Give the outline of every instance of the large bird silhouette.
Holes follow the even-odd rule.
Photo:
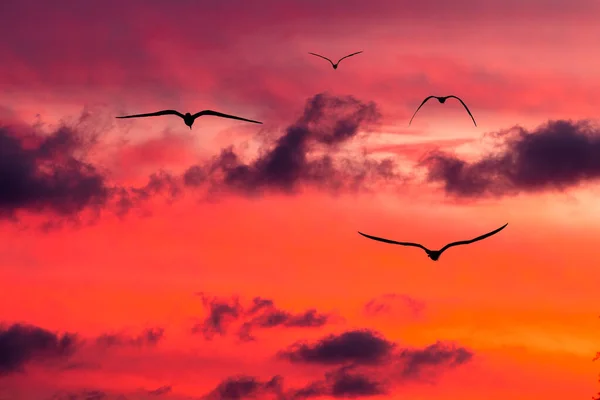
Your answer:
[[[322,58],[330,62],[333,68],[333,69],[337,69],[339,64],[343,59],[362,53],[364,51],[360,51],[345,56],[341,58],[335,63],[334,63],[328,58],[315,53],[309,52],[309,54]]]
[[[218,112],[210,110],[205,110],[198,112],[194,114],[187,113],[183,114],[175,110],[163,110],[157,112],[151,113],[123,116],[115,117],[121,119],[126,118],[149,117],[155,116],[170,115],[174,115],[178,116],[183,119],[185,124],[191,129],[194,122],[198,117],[205,116],[215,116],[225,118],[240,120],[253,123],[262,124],[262,122],[257,121],[239,117]]]
[[[379,241],[387,243],[408,246],[418,247],[422,249],[427,253],[428,257],[434,261],[437,261],[443,252],[449,248],[454,246],[470,244],[471,243],[482,240],[499,232],[506,227],[508,223],[501,227],[491,232],[482,235],[470,240],[453,242],[446,245],[442,249],[438,250],[431,250],[418,243],[406,242],[399,242],[377,237],[365,234],[359,231],[359,234],[373,240]]]
[[[468,108],[464,102],[459,97],[452,95],[448,95],[450,96],[429,96],[423,100],[423,101],[417,109],[411,118],[410,122],[409,120],[409,125],[410,125],[414,117],[421,107],[430,99],[435,98],[442,104],[449,98],[454,98],[458,100],[464,107],[468,113],[471,117],[476,127],[477,125],[473,116]]]

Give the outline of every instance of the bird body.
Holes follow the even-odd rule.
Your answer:
[[[205,110],[198,112],[194,114],[187,112],[183,114],[175,110],[164,110],[152,113],[130,115],[126,116],[115,117],[120,119],[127,118],[148,117],[155,116],[170,115],[174,115],[178,116],[183,119],[184,123],[191,129],[193,124],[198,117],[206,115],[217,116],[219,117],[233,119],[260,124],[262,124],[262,122],[257,121],[239,117],[210,110]]]
[[[387,243],[400,245],[407,246],[418,247],[422,249],[427,253],[428,257],[434,261],[438,260],[443,252],[449,248],[454,246],[461,245],[469,244],[477,241],[482,240],[499,232],[509,224],[506,224],[501,227],[495,230],[470,240],[460,241],[449,243],[439,250],[431,250],[420,244],[411,242],[400,242],[377,237],[365,234],[359,231],[359,234],[370,239]]]
[[[315,53],[309,52],[309,54],[322,58],[330,62],[334,70],[338,68],[339,63],[344,59],[361,53],[364,51],[360,51],[345,56],[341,58],[335,63],[334,63],[328,58],[321,55]]]
[[[440,102],[438,103],[444,104],[447,99],[450,98],[454,98],[458,100],[464,107],[472,119],[476,127],[477,125],[475,119],[466,105],[459,97],[452,95],[448,95],[450,96],[429,96],[423,100],[423,101],[417,109],[411,118],[410,122],[409,120],[409,125],[410,125],[414,117],[421,107],[429,100],[433,98],[435,98]]]

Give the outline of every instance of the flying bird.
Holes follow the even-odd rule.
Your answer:
[[[377,237],[365,234],[359,231],[359,234],[373,240],[375,240],[387,243],[408,246],[418,247],[422,249],[427,253],[428,257],[434,261],[437,261],[443,252],[452,246],[463,245],[469,244],[486,238],[495,234],[499,232],[509,224],[506,224],[501,227],[493,231],[480,236],[470,240],[453,242],[446,245],[440,250],[431,250],[418,243],[406,242],[399,242]]]
[[[413,115],[409,123],[409,125],[410,125],[414,117],[419,110],[429,99],[434,98],[436,98],[442,105],[449,98],[454,98],[458,100],[464,107],[468,113],[471,117],[476,127],[477,125],[473,116],[468,108],[464,102],[458,97],[453,95],[448,95],[450,96],[429,96],[423,100],[423,101],[417,109]]]
[[[183,114],[175,110],[163,110],[157,112],[151,113],[123,116],[115,117],[121,119],[126,118],[149,117],[155,116],[170,115],[174,115],[178,116],[183,119],[185,124],[191,129],[194,122],[197,118],[203,116],[207,115],[216,116],[220,117],[245,121],[259,124],[263,123],[258,121],[243,118],[231,115],[225,114],[210,110],[205,110],[198,112],[194,114],[187,113]]]
[[[364,51],[360,51],[345,56],[341,58],[335,63],[333,63],[330,59],[315,53],[309,52],[309,54],[322,58],[330,62],[334,70],[338,68],[338,64],[344,59],[361,53]]]

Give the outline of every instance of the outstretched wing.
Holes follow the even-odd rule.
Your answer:
[[[362,53],[364,51],[358,51],[360,52],[356,52],[345,56],[339,59],[337,63],[339,64],[340,62],[341,61],[346,58]]]
[[[436,98],[436,96],[428,96],[428,97],[423,100],[423,101],[417,109],[411,118],[409,122],[409,126],[410,125],[416,114],[419,110],[428,100],[432,98]]]
[[[387,243],[392,244],[407,246],[418,247],[428,252],[429,250],[420,244],[409,242],[399,242],[386,239],[373,236],[362,233],[362,232],[358,231],[359,234],[370,239]]]
[[[440,252],[441,253],[447,249],[453,246],[470,244],[471,243],[482,240],[499,232],[507,226],[509,224],[506,224],[501,227],[495,230],[475,238],[470,240],[453,242],[448,244],[441,249]]]
[[[333,67],[334,63],[329,59],[328,58],[315,53],[310,52],[308,53],[318,57],[322,58],[330,62]]]
[[[156,116],[169,115],[176,115],[182,118],[184,117],[183,114],[182,114],[175,110],[163,110],[156,112],[152,113],[140,114],[115,117],[118,118],[126,118],[147,117]]]
[[[452,95],[446,97],[450,98],[454,98],[461,102],[461,103],[464,107],[468,113],[471,117],[476,127],[477,125],[473,116],[470,111],[466,105],[459,97]]]
[[[199,112],[192,115],[193,118],[195,119],[201,116],[209,115],[212,116],[217,116],[219,117],[233,119],[260,124],[262,124],[262,122],[257,121],[244,118],[226,114],[210,110],[204,110]]]

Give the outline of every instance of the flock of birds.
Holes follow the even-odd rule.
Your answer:
[[[196,119],[202,116],[213,116],[244,121],[258,124],[262,124],[262,122],[219,112],[211,110],[205,110],[192,114],[188,112],[183,114],[175,110],[169,109],[151,113],[129,115],[116,117],[121,119],[128,118],[150,117],[168,115],[174,115],[182,118],[185,124],[191,129]],[[454,246],[470,244],[482,240],[499,232],[505,228],[508,224],[506,224],[497,229],[473,239],[449,243],[439,250],[431,250],[420,244],[411,242],[401,242],[373,236],[361,232],[357,232],[363,236],[370,239],[386,243],[420,248],[424,250],[432,261],[437,261],[443,252],[449,248]],[[443,105],[447,99],[452,98],[457,99],[463,106],[473,121],[474,125],[477,126],[475,119],[467,106],[462,99],[454,95],[442,96],[434,96],[432,95],[425,98],[414,113],[409,122],[410,125],[416,114],[425,103],[429,100],[435,98]],[[345,59],[362,53],[364,51],[360,51],[344,56],[334,63],[331,59],[315,53],[309,52],[310,54],[328,61],[332,66],[335,71],[338,67],[340,62]]]

